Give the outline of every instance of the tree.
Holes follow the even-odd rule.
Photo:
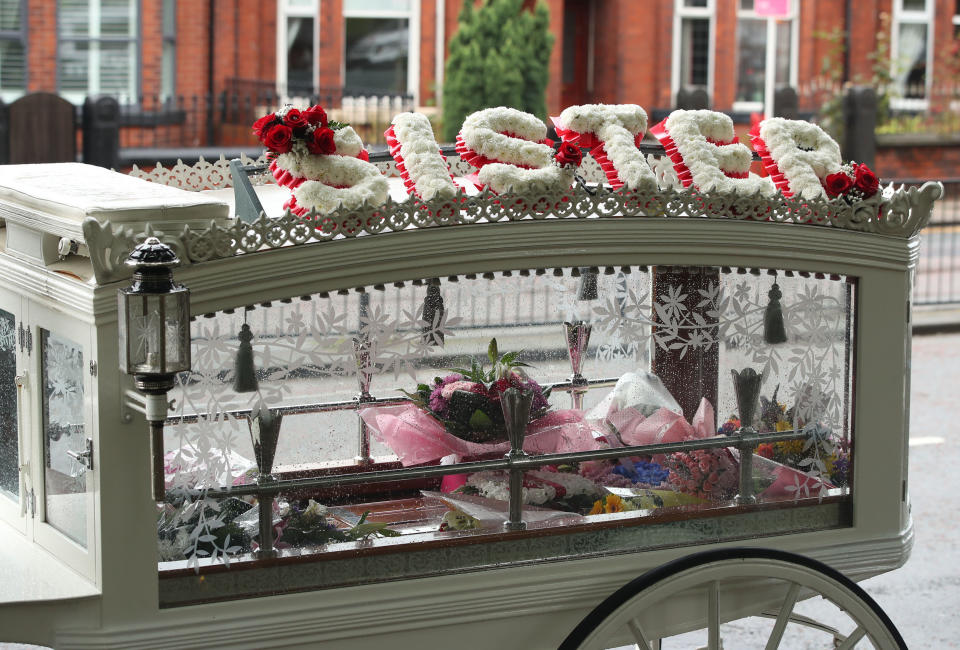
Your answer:
[[[549,31],[549,9],[540,1],[532,11],[523,9],[524,0],[484,0],[478,8],[475,0],[465,0],[458,19],[458,29],[450,40],[443,91],[443,139],[449,143],[454,140],[465,117],[473,112],[487,107],[506,106],[529,112],[542,118],[546,116],[545,92],[548,81],[548,65],[554,38]]]

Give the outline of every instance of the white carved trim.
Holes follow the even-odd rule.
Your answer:
[[[197,191],[230,188],[232,183],[228,160],[221,154],[218,160],[212,163],[207,161],[201,156],[198,162],[192,165],[187,165],[180,160],[173,167],[165,168],[158,162],[154,168],[148,170],[133,166],[130,175],[142,179],[191,191]],[[244,164],[267,164],[266,156],[262,155],[255,160],[241,154],[240,158]],[[251,179],[253,184],[262,184],[275,182],[268,172]]]

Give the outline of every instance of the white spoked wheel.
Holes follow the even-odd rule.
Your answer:
[[[580,623],[560,646],[560,650],[603,650],[619,647],[630,641],[643,650],[658,650],[660,638],[698,628],[706,628],[708,650],[743,647],[734,639],[726,639],[725,647],[721,635],[721,624],[748,616],[762,616],[775,619],[766,641],[765,650],[779,649],[789,625],[798,625],[826,632],[830,638],[827,648],[851,649],[869,647],[879,650],[906,649],[904,641],[888,617],[870,596],[844,575],[816,560],[790,553],[768,549],[730,548],[690,555],[652,570],[624,586],[601,603]],[[845,624],[837,628],[794,611],[799,600],[819,596],[830,602]]]

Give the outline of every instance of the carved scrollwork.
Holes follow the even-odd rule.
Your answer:
[[[671,183],[672,167],[662,160],[653,159],[655,173],[668,189],[649,191],[576,186],[559,194],[497,195],[486,189],[471,197],[462,192],[453,199],[389,201],[380,206],[363,205],[354,210],[338,210],[326,215],[309,214],[299,217],[288,212],[278,218],[260,217],[252,223],[237,222],[227,228],[212,222],[207,228],[198,231],[186,226],[180,236],[164,235],[164,240],[174,246],[184,263],[208,261],[266,249],[419,228],[540,219],[627,217],[692,217],[797,223],[904,237],[916,235],[929,219],[933,202],[944,194],[940,183],[927,183],[919,188],[890,187],[866,200],[852,204],[841,201],[807,200],[799,197],[704,194],[695,189],[676,189]],[[128,276],[122,262],[133,247],[147,236],[148,230],[137,234],[129,227],[87,220],[84,230],[98,280],[110,280]],[[160,165],[149,173],[135,168],[132,175],[193,190],[212,186],[229,187],[228,163],[223,157],[217,162],[163,169]],[[603,179],[602,171],[593,159],[586,156],[579,172],[592,180]],[[470,173],[461,160],[450,158],[454,174]],[[384,171],[396,173],[392,163],[377,163]]]
[[[147,223],[144,231],[138,233],[127,224],[113,224],[108,221],[100,222],[92,218],[86,218],[82,224],[83,234],[89,250],[91,263],[98,285],[132,277],[132,269],[124,264],[132,250],[150,236],[156,237],[173,248],[183,265],[190,264],[193,260],[186,250],[183,238],[154,229]]]

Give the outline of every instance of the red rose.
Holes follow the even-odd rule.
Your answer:
[[[307,119],[298,109],[292,108],[286,114],[283,119],[283,123],[293,129],[305,128],[307,125]]]
[[[577,146],[567,142],[563,142],[560,146],[555,155],[555,159],[559,165],[564,166],[571,164],[578,167],[582,159],[582,150]]]
[[[509,377],[503,377],[496,380],[489,388],[488,397],[493,401],[499,401],[502,393],[510,388],[523,388],[520,378],[514,373],[510,373]]]
[[[263,143],[271,150],[277,153],[286,153],[290,151],[292,147],[292,132],[291,128],[285,125],[280,124],[272,126],[263,137]]]
[[[326,112],[320,105],[316,105],[309,108],[304,111],[304,115],[308,123],[312,125],[316,125],[318,124],[322,127],[326,127],[328,124],[328,120]]]
[[[854,184],[853,180],[846,174],[842,172],[837,172],[827,176],[825,180],[825,187],[829,196],[834,197],[838,196],[848,191]]]
[[[275,114],[270,114],[260,118],[253,124],[252,128],[253,132],[257,137],[262,139],[265,128],[275,122]]]
[[[877,192],[879,188],[879,181],[875,173],[865,164],[860,164],[855,169],[855,178],[854,182],[856,187],[863,193],[865,198],[868,198]]]
[[[333,154],[336,149],[333,130],[325,127],[321,127],[314,130],[311,137],[307,142],[307,149],[311,154],[326,155]]]

